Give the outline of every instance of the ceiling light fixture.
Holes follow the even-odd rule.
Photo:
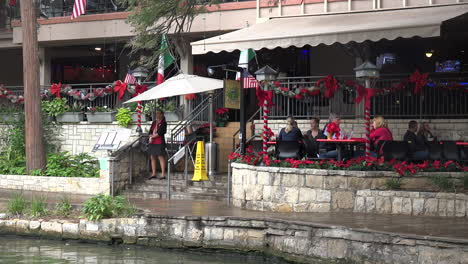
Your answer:
[[[101,51],[103,49],[100,47],[95,47],[94,49],[97,51]]]

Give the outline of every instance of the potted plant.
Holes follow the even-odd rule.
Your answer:
[[[80,122],[84,120],[84,111],[83,113],[84,108],[83,104],[76,102],[75,101],[71,107],[67,107],[67,112],[60,114],[56,117],[57,122],[66,123],[75,123]]]
[[[180,118],[177,112],[176,113],[176,108],[174,102],[171,101],[164,104],[160,104],[158,108],[159,109],[163,111],[165,115],[166,121],[180,121]]]
[[[126,128],[129,126],[132,121],[132,111],[128,108],[119,108],[117,114],[116,113],[116,118],[118,125],[119,125]]]
[[[106,106],[99,106],[97,107],[88,107],[88,112],[86,112],[86,115],[88,122],[93,123],[107,123],[115,121],[115,118],[116,112]]]
[[[156,109],[158,109],[159,105],[156,100],[152,100],[154,101],[146,102],[143,107],[142,112],[144,114],[145,118],[148,118],[148,120],[152,120],[153,119],[153,115]]]
[[[41,105],[42,109],[43,112],[47,113],[49,117],[56,118],[57,116],[62,114],[68,111],[69,107],[67,104],[67,99],[65,98],[54,98],[53,100],[49,101],[42,101]]]
[[[137,109],[138,103],[133,103],[129,104],[129,107],[128,107],[131,112],[132,121],[136,123],[137,121],[138,123],[138,116]],[[146,115],[147,115],[144,111],[144,107],[142,107],[141,111],[141,122],[146,122],[147,120]]]
[[[16,107],[12,106],[11,107],[2,105],[1,107],[0,105],[0,122],[9,123],[15,122],[19,122],[21,119],[21,108]]]
[[[215,111],[217,122],[217,126],[220,127],[224,127],[226,124],[229,118],[229,109],[227,108],[223,108],[221,107],[215,110]]]

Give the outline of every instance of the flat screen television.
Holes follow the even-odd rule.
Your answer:
[[[458,60],[448,60],[446,61],[440,62],[436,62],[435,67],[435,72],[443,73],[446,72],[460,72],[461,68],[461,62]]]

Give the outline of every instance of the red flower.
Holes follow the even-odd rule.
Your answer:
[[[268,155],[264,155],[262,161],[266,166],[270,166],[272,161],[271,160]]]
[[[328,123],[327,129],[327,133],[329,133],[336,136],[337,137],[339,137],[340,133],[340,129],[339,125],[333,122],[329,124]]]
[[[281,87],[280,90],[284,92],[289,92],[289,89],[285,87]]]
[[[246,148],[246,151],[249,153],[253,153],[254,151],[253,152],[253,147],[254,146],[250,145]]]
[[[190,101],[195,99],[196,97],[196,95],[194,94],[186,94],[185,97],[186,100]]]
[[[309,96],[316,96],[320,94],[320,89],[316,89],[314,90],[309,92]]]
[[[215,113],[218,115],[223,115],[229,112],[229,109],[227,108],[220,108],[222,107],[218,108],[215,110]]]
[[[240,157],[241,155],[239,153],[231,152],[228,157],[229,160],[233,160]]]
[[[440,161],[436,160],[437,161],[434,161],[432,166],[437,169],[440,169]]]
[[[276,81],[273,83],[275,87],[280,87],[281,85],[282,84],[278,81]],[[283,89],[282,87],[281,89]]]
[[[454,162],[450,160],[451,161],[447,161],[446,164],[445,162],[443,166],[446,168],[448,168],[449,165],[454,163]]]
[[[294,99],[304,99],[304,96],[300,94],[296,94],[294,97]]]

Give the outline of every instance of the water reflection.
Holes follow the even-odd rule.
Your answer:
[[[269,258],[258,255],[220,252],[207,252],[174,250],[122,245],[114,246],[90,244],[73,241],[59,241],[28,238],[21,238],[12,236],[0,237],[0,263],[48,263],[46,264],[55,263],[112,264],[144,264],[148,263],[165,264],[246,264],[286,263],[275,259]]]

